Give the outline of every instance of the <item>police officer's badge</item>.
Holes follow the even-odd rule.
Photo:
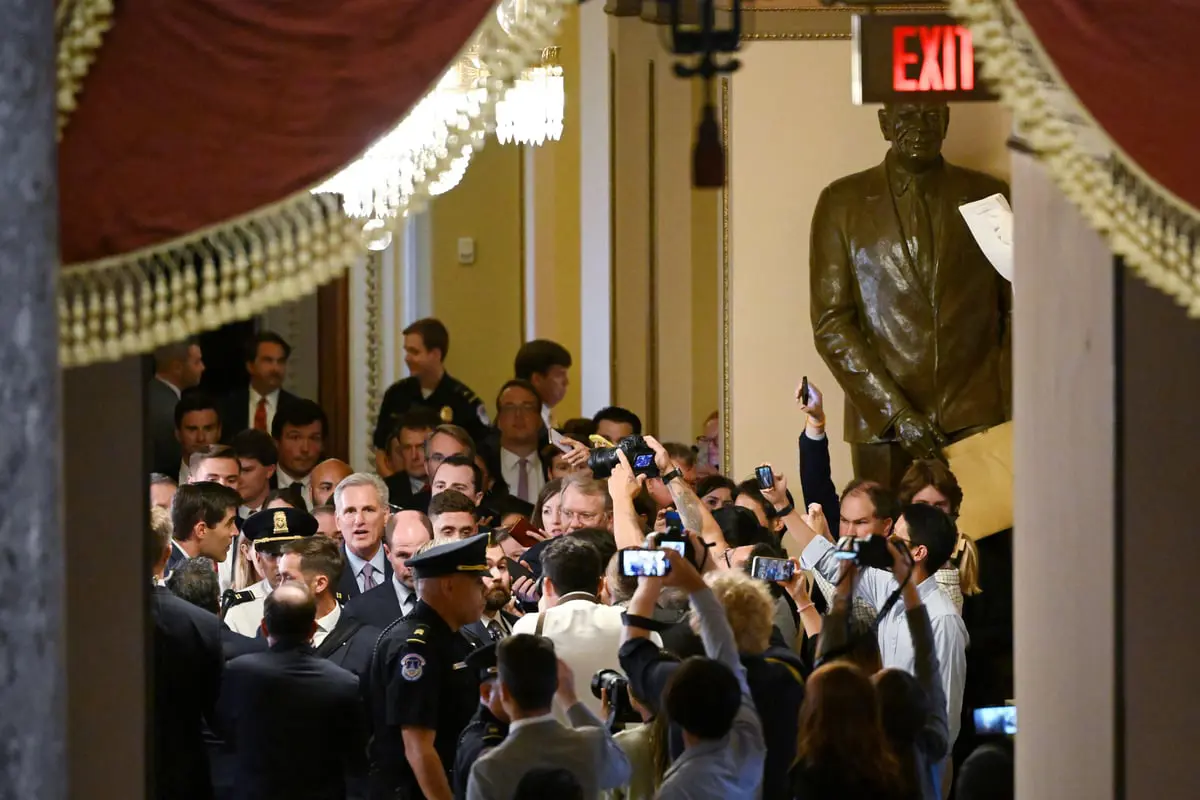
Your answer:
[[[277,510],[273,516],[273,532],[277,534],[282,533],[289,533],[286,514],[281,510]]]
[[[443,423],[451,423],[453,420],[453,409],[449,406],[443,406],[440,412],[440,418]]]
[[[420,679],[423,674],[423,669],[426,663],[424,657],[418,654],[412,653],[406,655],[401,659],[400,666],[401,677],[408,681],[415,681]]]

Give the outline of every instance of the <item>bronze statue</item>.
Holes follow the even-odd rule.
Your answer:
[[[992,176],[946,163],[940,153],[950,118],[946,104],[895,104],[878,111],[882,134],[892,145],[882,164],[838,180],[822,191],[812,218],[810,259],[811,311],[816,347],[846,393],[845,439],[851,443],[855,475],[895,487],[913,458],[940,457],[942,446],[1010,418],[1011,289],[982,254],[958,211],[958,205],[997,193],[1009,194],[1006,184]]]

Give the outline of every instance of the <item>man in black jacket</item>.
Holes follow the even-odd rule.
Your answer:
[[[282,337],[272,331],[261,331],[246,344],[245,364],[249,379],[249,385],[235,391],[223,398],[221,409],[221,420],[225,443],[229,443],[233,436],[249,428],[271,433],[275,416],[280,409],[294,407],[303,399],[283,389],[291,347]]]
[[[235,751],[237,777],[233,800],[325,800],[346,797],[346,776],[362,770],[365,760],[365,724],[358,680],[353,674],[315,655],[309,643],[316,629],[316,600],[304,584],[292,581],[281,584],[265,601],[263,626],[271,649],[267,652],[243,656],[228,663],[222,684],[217,716],[219,728]]]
[[[419,551],[421,547],[433,539],[433,527],[427,516],[419,511],[402,511],[396,513],[387,523],[384,548],[388,563],[392,568],[392,574],[387,581],[372,589],[351,599],[345,606],[345,614],[368,625],[383,629],[415,608],[417,599],[413,576],[405,562]]]
[[[204,737],[205,721],[212,719],[221,683],[223,660],[219,618],[173,595],[161,581],[170,549],[171,522],[165,511],[153,508],[147,543],[154,569],[154,585],[151,596],[153,670],[152,679],[153,732],[152,741],[153,787],[151,796],[160,800],[211,800],[213,793],[208,754]]]

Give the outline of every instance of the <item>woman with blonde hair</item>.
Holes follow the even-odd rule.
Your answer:
[[[957,522],[963,498],[963,494],[956,477],[948,466],[937,460],[918,460],[913,462],[902,478],[898,491],[900,505],[921,504],[932,505],[940,509]],[[979,555],[975,542],[959,530],[958,540],[949,562],[934,575],[961,615],[965,597],[979,594]]]

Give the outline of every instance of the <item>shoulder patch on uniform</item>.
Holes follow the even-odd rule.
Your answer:
[[[477,407],[477,415],[481,423],[485,426],[490,426],[491,422],[485,405],[481,401]]]
[[[401,677],[405,680],[410,681],[414,681],[418,680],[422,677],[424,667],[426,663],[425,658],[419,654],[411,653],[406,655],[401,659],[400,666]]]

